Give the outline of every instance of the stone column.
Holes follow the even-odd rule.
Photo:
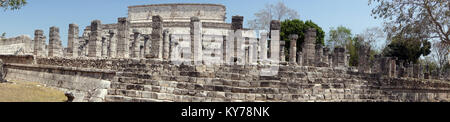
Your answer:
[[[163,19],[161,16],[157,15],[158,16],[152,16],[152,33],[151,40],[152,38],[151,45],[151,53],[145,58],[149,58],[161,60],[162,58],[163,34]]]
[[[297,61],[297,65],[302,66],[303,66],[303,56],[302,52],[298,51],[297,52],[297,56],[298,54]]]
[[[234,36],[233,42],[234,44],[234,59],[235,64],[240,65],[244,65],[245,63],[245,40],[243,36],[243,31],[240,29],[239,29],[235,31]]]
[[[420,69],[420,65],[418,64],[414,64],[413,67],[413,78],[420,78],[420,76],[418,75],[420,75],[419,71]]]
[[[118,37],[117,44],[117,53],[116,57],[121,58],[129,58],[129,21],[124,17],[120,18],[118,18],[118,32],[117,39]]]
[[[323,49],[323,59],[322,57],[323,64],[324,62],[326,66],[324,67],[329,67],[330,63],[329,62],[329,51],[330,49],[326,47],[324,48]]]
[[[191,17],[190,27],[191,43],[191,58],[194,63],[192,64],[197,65],[201,65],[203,60],[202,59],[202,54],[203,56],[202,49],[202,21],[201,23],[198,17]]]
[[[152,35],[145,34],[144,36],[143,34],[144,42],[144,56],[142,57],[148,56],[146,55],[150,55],[150,43],[151,39],[150,36]]]
[[[429,66],[427,63],[425,67],[424,79],[430,79],[430,75]]]
[[[379,62],[381,71],[380,73],[389,77],[390,77],[390,72],[391,74],[390,67],[390,58],[388,57],[384,57],[379,60],[381,62]]]
[[[234,37],[235,35],[234,30],[229,30],[228,32],[228,36],[224,37],[225,38],[224,41],[224,63],[228,65],[234,64],[234,58],[235,54],[234,50],[235,45],[234,41],[235,43],[235,37]]]
[[[396,68],[396,62],[397,58],[391,58],[390,61],[390,77],[397,77],[398,75]]]
[[[369,47],[364,45],[360,45],[360,47],[358,51],[359,55],[358,62],[358,71],[363,73],[367,73],[368,70],[369,72],[369,65],[368,60],[370,51]]]
[[[171,35],[170,47],[171,45],[170,50],[170,60],[172,63],[173,65],[173,63],[177,64],[181,64],[179,62],[181,61],[180,57],[179,54],[180,56],[179,46],[179,42],[180,38],[183,38],[180,36],[179,35],[177,39],[177,36],[171,34],[170,37]]]
[[[298,35],[296,34],[293,34],[289,35],[290,44],[289,59],[291,65],[297,65],[297,53],[296,55],[297,51],[297,43]]]
[[[77,24],[72,24],[74,23],[70,24],[69,23],[68,38],[68,53],[69,57],[74,57],[74,58],[78,57],[79,49],[79,42],[78,38],[79,32],[79,28]]]
[[[140,50],[140,40],[141,34],[139,30],[135,29],[133,29],[134,38],[132,43],[131,54],[131,58],[139,58]]]
[[[163,31],[163,37],[164,35],[163,41],[164,39],[163,46],[163,59],[165,60],[169,60],[170,48],[170,38],[169,29],[168,31],[167,29]]]
[[[102,52],[101,57],[108,57],[108,49],[109,43],[108,38],[110,37],[102,36],[102,38],[101,42],[102,46],[101,45]]]
[[[320,67],[322,67],[323,61],[322,62],[323,49],[322,45],[318,44],[316,45],[315,46],[315,66]]]
[[[88,57],[101,57],[102,55],[102,36],[101,25],[101,21],[99,20],[95,20],[91,22],[91,30],[89,39],[88,50]]]
[[[42,30],[35,30],[34,43],[34,55],[39,56],[37,57],[41,57],[46,56],[45,51],[45,40],[44,31]]]
[[[413,69],[414,65],[412,62],[409,62],[407,69],[408,77],[413,78],[414,76],[413,74],[413,70],[414,68]]]
[[[250,49],[251,53],[251,59],[252,59],[250,63],[253,65],[257,64],[258,58],[258,43],[256,42],[256,38],[250,38],[249,42],[250,40],[251,51]]]
[[[267,50],[267,33],[263,32],[261,32],[260,37],[261,35],[259,42],[259,46],[260,50],[259,54],[260,55],[259,57],[261,63],[262,61],[262,63],[267,60],[267,53],[268,55]]]
[[[7,82],[6,78],[5,80],[6,74],[4,68],[4,61],[3,63],[2,59],[0,59],[0,83]]]
[[[279,64],[280,59],[279,55],[280,49],[279,50],[280,44],[280,35],[281,26],[281,22],[276,20],[272,20],[271,22],[270,29],[270,39],[271,37],[270,46],[270,57],[272,64]]]
[[[280,41],[280,51],[281,49],[280,54],[280,62],[285,63],[286,62],[285,47],[285,43],[287,42],[283,41]]]
[[[111,29],[110,31],[109,29],[109,40],[108,57],[113,58],[115,58],[117,53],[117,40],[116,31]]]
[[[405,73],[404,62],[403,60],[399,60],[398,63],[399,64],[397,68],[398,76],[399,78],[404,77],[405,77]]]
[[[234,31],[241,29],[243,29],[243,25],[244,17],[242,16],[232,16],[232,24],[231,26],[232,30],[236,30]]]
[[[62,43],[60,39],[59,30],[59,28],[54,26],[52,27],[50,27],[49,39],[48,56],[51,57],[62,57],[63,55],[62,47]]]
[[[314,28],[309,28],[306,33],[305,36],[305,38],[302,46],[303,60],[304,60],[303,63],[304,66],[314,66],[315,58],[315,43],[314,45],[316,38],[316,29]]]
[[[345,48],[339,47],[335,47],[334,52],[333,50],[332,63],[333,67],[345,67],[345,59],[346,57],[345,52]]]
[[[424,77],[424,71],[423,73],[424,68],[422,64],[417,64],[419,65],[418,68],[419,68],[418,71],[418,77],[419,79],[423,79]]]
[[[330,51],[330,55],[329,53],[328,56],[329,67],[333,67],[334,64],[332,63],[334,62],[333,59],[333,55]]]

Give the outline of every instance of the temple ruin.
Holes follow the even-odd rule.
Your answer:
[[[162,102],[167,101],[190,102],[208,102],[271,101],[286,101],[290,102],[307,101],[360,101],[364,102],[379,101],[448,101],[450,97],[450,81],[448,77],[439,77],[431,75],[429,71],[424,72],[424,66],[410,63],[407,68],[395,58],[376,56],[374,62],[369,62],[369,49],[361,48],[358,68],[349,67],[349,55],[345,48],[338,48],[331,49],[315,44],[316,36],[316,29],[310,28],[305,33],[305,39],[301,49],[296,49],[299,35],[289,35],[290,47],[289,51],[284,49],[285,41],[280,39],[281,21],[271,21],[270,32],[252,30],[243,27],[244,16],[231,16],[232,23],[226,23],[226,9],[224,5],[208,4],[156,4],[154,5],[141,5],[128,7],[128,17],[121,17],[117,19],[117,23],[103,24],[100,20],[94,20],[81,33],[77,23],[69,24],[69,31],[67,41],[67,47],[63,47],[58,27],[51,27],[48,33],[49,44],[44,43],[47,38],[42,30],[35,30],[35,34],[33,39],[27,36],[22,36],[0,40],[0,57],[3,61],[7,79],[19,79],[27,81],[36,81],[74,93],[75,101],[108,102],[122,101],[139,102]]]

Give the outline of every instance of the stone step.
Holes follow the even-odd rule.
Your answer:
[[[105,97],[105,101],[108,102],[173,102],[169,100],[163,100],[148,98],[136,98],[124,96],[116,95],[108,95]]]

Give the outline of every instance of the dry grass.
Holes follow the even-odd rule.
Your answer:
[[[0,83],[0,102],[62,102],[67,100],[67,97],[65,97],[64,92],[60,91],[56,89],[46,87],[43,85],[38,83],[32,82],[28,82],[13,80],[11,80],[7,83]]]

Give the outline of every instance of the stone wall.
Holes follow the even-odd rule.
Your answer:
[[[0,58],[0,83],[8,81],[4,78],[6,77],[6,73],[4,69],[4,63]]]
[[[35,56],[33,55],[0,55],[0,59],[5,63],[9,63],[26,64],[35,64]]]
[[[234,102],[247,101],[260,101],[315,102],[338,102],[342,101],[349,102],[414,102],[423,101],[429,102],[446,101],[450,100],[450,82],[441,80],[409,78],[395,78],[387,77],[382,74],[350,71],[340,68],[299,66],[280,66],[277,75],[273,76],[261,76],[261,69],[266,68],[268,66],[254,65],[212,65],[208,66],[204,65],[198,66],[178,65],[174,65],[167,61],[126,59],[117,60],[105,59],[90,59],[36,58],[38,66],[7,66],[7,69],[13,69],[14,72],[9,72],[7,78],[25,78],[26,73],[28,77],[34,76],[33,80],[40,78],[45,78],[45,76],[37,74],[33,74],[39,69],[39,73],[46,72],[53,75],[53,77],[75,77],[76,75],[65,75],[60,73],[69,73],[65,70],[76,72],[96,72],[96,74],[88,74],[77,77],[86,77],[101,80],[111,80],[111,85],[105,98],[105,101],[114,102],[134,101],[143,102],[156,102],[167,101],[190,102],[221,102],[230,101]],[[59,72],[48,70],[48,64],[55,65],[54,67],[63,71]],[[57,82],[59,80],[52,80],[45,83]],[[66,79],[59,82],[71,81]]]
[[[6,64],[5,66],[7,74],[6,79],[13,79],[17,80],[38,82],[46,85],[51,87],[55,87],[61,90],[73,93],[75,97],[74,102],[101,102],[105,100],[105,96],[108,94],[106,90],[110,88],[110,80],[113,80],[114,72],[106,70],[95,70],[79,68],[62,67],[58,66],[40,65],[14,64]]]
[[[10,38],[4,38],[0,39],[0,55],[19,55],[32,54],[34,50],[34,46],[30,37],[25,35],[21,35],[21,36]]]
[[[152,21],[152,16],[159,15],[165,18],[170,21],[174,21],[189,22],[191,16],[198,16],[202,21],[215,22],[224,22],[226,17],[225,15],[226,13],[225,6],[221,5],[211,4],[154,4],[152,5],[146,5],[130,6],[128,12],[128,16],[131,22],[148,22]]]
[[[167,101],[190,102],[220,102],[229,101],[233,102],[248,101],[277,101],[300,102],[339,102],[343,101],[350,102],[374,102],[379,101],[400,102],[423,101],[449,101],[450,83],[436,80],[426,80],[412,79],[390,78],[382,77],[376,74],[363,74],[339,69],[327,68],[282,66],[279,70],[279,74],[275,76],[260,76],[260,70],[263,66],[181,66],[154,64],[147,64],[145,68],[138,68],[128,69],[117,73],[117,78],[113,82],[111,88],[107,97],[107,101]]]

